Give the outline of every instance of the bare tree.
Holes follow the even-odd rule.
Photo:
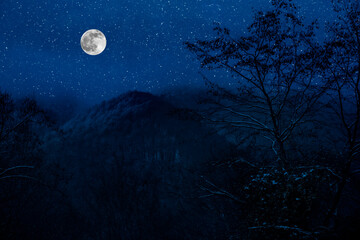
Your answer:
[[[26,98],[20,102],[19,106],[16,105],[9,94],[7,93],[0,92],[0,159],[2,168],[0,168],[0,180],[10,178],[16,177],[21,178],[31,178],[30,176],[23,174],[19,171],[26,169],[31,169],[35,167],[27,165],[15,165],[4,167],[6,165],[12,163],[6,163],[6,160],[12,161],[9,158],[13,157],[13,152],[11,152],[11,146],[19,143],[15,137],[16,135],[19,139],[19,132],[25,133],[25,128],[29,128],[28,124],[32,122],[40,120],[35,117],[42,115],[43,111],[39,108],[34,100]]]
[[[231,192],[208,181],[203,190],[207,192],[207,196],[217,195],[229,197],[244,206],[244,210],[247,214],[247,221],[250,238],[259,239],[271,238],[278,239],[282,236],[286,239],[315,239],[327,229],[316,230],[309,221],[314,213],[313,205],[316,198],[320,200],[320,189],[325,192],[334,178],[339,179],[337,172],[321,164],[301,166],[299,156],[312,157],[300,146],[294,151],[291,141],[297,144],[305,139],[299,135],[305,127],[314,123],[318,117],[316,113],[326,102],[326,94],[331,84],[322,74],[325,66],[322,61],[326,55],[322,43],[318,42],[315,35],[317,25],[316,21],[306,25],[301,18],[295,5],[289,0],[271,1],[272,9],[266,12],[258,11],[254,16],[254,21],[248,28],[247,34],[235,38],[228,29],[216,24],[215,29],[217,36],[213,39],[186,43],[187,48],[197,56],[201,63],[201,67],[216,72],[223,70],[231,77],[230,88],[210,80],[204,75],[211,92],[211,106],[203,117],[220,126],[227,126],[231,129],[247,129],[254,134],[259,134],[266,141],[270,141],[266,149],[258,141],[254,144],[259,152],[265,152],[269,149],[274,153],[276,163],[270,158],[270,163],[260,166],[258,157],[254,163],[241,158],[228,165],[233,168],[234,163],[245,163],[250,172],[248,181]],[[318,219],[325,217],[320,209]]]
[[[323,61],[327,66],[325,74],[331,83],[331,91],[329,95],[332,100],[329,105],[334,111],[340,120],[345,137],[345,149],[343,153],[344,162],[341,174],[341,180],[338,185],[333,202],[330,208],[324,224],[328,225],[335,215],[346,184],[352,176],[360,173],[359,170],[354,169],[353,164],[355,159],[359,159],[360,149],[359,133],[360,125],[360,3],[357,1],[342,1],[334,0],[334,10],[338,13],[338,17],[332,25],[328,25],[327,54]]]
[[[217,39],[185,43],[189,50],[196,54],[201,63],[201,68],[214,69],[224,69],[236,79],[236,91],[222,87],[218,84],[210,81],[209,84],[214,95],[220,96],[216,103],[218,107],[211,115],[210,120],[222,124],[226,124],[236,128],[247,128],[261,132],[263,137],[271,141],[272,149],[275,154],[280,166],[285,169],[291,166],[291,162],[287,152],[286,142],[298,126],[309,120],[308,116],[326,90],[327,86],[319,77],[320,64],[319,60],[323,53],[320,46],[314,39],[315,21],[306,27],[297,13],[296,6],[289,1],[284,0],[272,1],[273,10],[265,12],[256,12],[254,22],[249,26],[247,35],[236,38],[232,37],[229,30],[218,25],[214,28],[218,33]]]

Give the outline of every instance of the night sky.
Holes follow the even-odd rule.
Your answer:
[[[9,92],[16,96],[32,95],[41,99],[71,96],[90,105],[116,96],[130,90],[137,90],[158,93],[166,90],[180,87],[193,88],[202,87],[204,84],[199,74],[199,65],[192,54],[184,48],[183,42],[198,39],[207,39],[213,36],[213,23],[218,22],[227,27],[235,34],[241,34],[251,22],[252,9],[269,9],[269,0],[94,0],[84,0],[80,1],[70,0],[37,1],[31,0],[0,0],[0,88]],[[107,47],[101,55],[90,56],[83,52],[80,46],[81,35],[88,29],[98,29],[104,33],[107,39]],[[298,2],[301,7],[301,14],[308,19],[318,17],[320,25],[332,17],[330,0],[303,0]],[[217,81],[226,81],[226,77],[218,77]]]

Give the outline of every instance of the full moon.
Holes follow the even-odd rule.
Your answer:
[[[106,40],[105,35],[100,31],[95,29],[91,29],[87,31],[82,35],[80,43],[82,48],[84,52],[90,55],[97,55],[103,52],[106,47]]]

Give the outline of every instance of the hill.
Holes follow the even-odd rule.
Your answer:
[[[64,177],[60,184],[65,192],[72,197],[72,204],[88,220],[83,224],[94,231],[88,235],[102,232],[102,239],[115,235],[123,239],[182,239],[187,238],[210,239],[219,238],[225,233],[226,220],[221,212],[206,210],[210,208],[219,208],[225,210],[231,206],[229,201],[209,201],[199,187],[203,180],[202,176],[216,175],[218,183],[226,180],[231,174],[225,171],[216,173],[212,164],[221,158],[231,155],[232,145],[189,115],[184,117],[184,109],[179,115],[179,109],[164,98],[147,93],[133,91],[104,102],[89,109],[86,113],[78,115],[70,120],[61,127],[61,134],[48,135],[45,148],[48,162],[64,170]],[[198,222],[202,222],[202,227],[198,227]]]

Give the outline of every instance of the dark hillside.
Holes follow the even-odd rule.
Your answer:
[[[84,214],[86,221],[94,231],[90,235],[101,233],[100,240],[105,236],[116,236],[127,239],[139,238],[146,239],[179,239],[190,238],[209,239],[218,237],[225,233],[226,220],[216,212],[208,211],[208,208],[228,208],[231,204],[226,201],[222,203],[200,197],[205,194],[199,188],[199,184],[203,181],[202,174],[211,177],[214,173],[210,164],[221,157],[230,156],[233,147],[222,138],[216,135],[196,121],[184,119],[177,114],[177,109],[162,98],[144,92],[130,92],[91,108],[87,113],[69,120],[62,128],[62,134],[56,137],[52,135],[44,149],[49,153],[49,162],[55,163],[65,170],[66,176],[70,176],[63,188],[73,199],[72,204]],[[218,182],[224,180],[230,172],[218,172],[216,176]],[[199,227],[199,222],[204,227]]]

